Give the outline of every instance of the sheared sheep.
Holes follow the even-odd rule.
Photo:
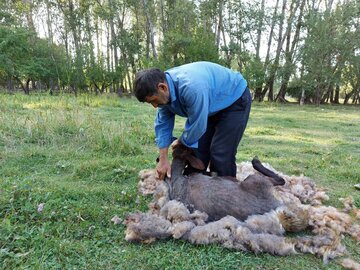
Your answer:
[[[207,213],[209,217],[208,221],[218,220],[228,215],[230,215],[240,220],[245,220],[248,216],[256,214],[263,214],[277,208],[281,205],[280,201],[276,199],[273,193],[273,187],[277,185],[282,185],[286,183],[283,179],[261,165],[259,160],[253,159],[253,166],[270,177],[263,175],[250,175],[242,182],[235,181],[226,177],[208,176],[201,173],[195,173],[188,176],[183,175],[186,162],[190,162],[191,166],[200,169],[204,169],[201,161],[196,159],[192,154],[191,149],[178,142],[173,145],[173,159],[171,167],[172,173],[171,179],[164,180],[168,185],[170,199],[176,200],[181,202],[191,209],[195,209]]]
[[[150,205],[150,213],[137,213],[129,215],[125,222],[126,226],[126,240],[143,242],[148,243],[156,240],[172,237],[176,239],[183,239],[195,244],[203,244],[216,243],[228,248],[254,252],[254,253],[265,252],[276,255],[287,255],[299,253],[310,253],[322,257],[325,263],[334,258],[345,255],[346,249],[341,242],[343,234],[348,234],[360,243],[360,226],[354,223],[349,213],[355,216],[359,211],[355,206],[352,198],[346,198],[341,200],[344,204],[343,212],[329,206],[322,206],[322,202],[328,199],[325,190],[317,188],[311,179],[304,176],[299,177],[283,175],[267,165],[269,169],[285,180],[285,185],[273,186],[269,179],[257,172],[250,163],[244,163],[238,166],[239,181],[254,175],[263,178],[273,191],[271,194],[279,206],[261,214],[251,214],[247,217],[237,218],[230,216],[224,216],[213,222],[208,222],[217,218],[210,210],[211,219],[207,219],[207,213],[199,211],[187,196],[179,195],[183,192],[179,183],[168,181],[160,181],[155,179],[154,171],[147,171],[145,176],[149,182],[153,181],[155,184],[148,184],[152,189],[157,186],[153,201]],[[297,231],[305,229],[309,225],[312,230],[313,235],[290,238],[285,236],[285,231]],[[181,183],[189,188],[191,181],[196,174],[183,179],[179,177]],[[358,265],[354,262],[348,269],[357,269]],[[237,183],[231,179],[227,179],[238,186],[242,183]],[[204,178],[216,180],[217,177]],[[182,202],[176,201],[178,197]]]

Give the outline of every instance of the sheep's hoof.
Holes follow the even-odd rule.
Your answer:
[[[355,184],[354,187],[359,190],[360,190],[360,182],[359,184]]]

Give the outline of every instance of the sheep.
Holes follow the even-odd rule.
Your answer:
[[[180,181],[176,183],[168,179],[161,181],[155,178],[154,171],[146,171],[145,177],[154,182],[157,187],[153,201],[150,205],[150,212],[130,214],[124,223],[127,227],[125,237],[127,241],[150,243],[158,239],[166,239],[171,237],[188,241],[194,244],[207,244],[216,243],[228,248],[257,253],[266,252],[276,255],[288,255],[302,253],[309,253],[322,257],[325,264],[332,259],[346,254],[346,249],[341,242],[344,234],[348,234],[360,243],[360,226],[354,223],[349,213],[355,216],[358,212],[352,198],[340,199],[344,204],[344,210],[340,211],[330,206],[322,206],[322,203],[328,199],[324,189],[317,188],[312,180],[304,176],[288,176],[278,172],[267,165],[271,171],[285,180],[285,185],[275,185],[267,178],[253,168],[257,166],[256,161],[252,164],[248,162],[238,165],[239,182],[229,179],[217,177],[204,176],[200,174],[194,174],[182,177],[183,163],[184,156],[178,159],[179,165],[172,168],[178,169]],[[191,187],[191,181],[197,177],[222,181],[230,181],[238,186],[250,179],[262,179],[266,185],[270,183],[271,193],[278,206],[265,213],[258,214],[254,213],[246,217],[238,218],[227,215],[217,219],[213,217],[208,218],[207,213],[199,211],[188,197],[181,194],[181,184],[185,185],[184,191]],[[287,237],[284,232],[305,230],[309,225],[313,234],[309,236]],[[175,201],[176,197],[184,201]],[[353,265],[348,269],[355,269]],[[153,189],[154,185],[148,185]],[[230,193],[235,191],[229,189]]]
[[[173,159],[171,167],[172,173],[171,179],[164,179],[168,185],[170,198],[182,202],[191,209],[196,209],[208,214],[208,221],[213,221],[218,220],[228,215],[230,215],[240,220],[245,220],[248,216],[256,214],[263,214],[277,208],[281,205],[280,201],[276,199],[273,193],[273,186],[286,184],[283,179],[261,165],[260,161],[256,159],[253,160],[253,166],[265,174],[269,175],[270,177],[262,175],[249,175],[242,183],[226,177],[210,176],[199,173],[192,174],[188,176],[183,175],[186,161],[190,162],[192,166],[199,169],[203,169],[202,163],[193,156],[190,149],[178,142],[173,145]]]

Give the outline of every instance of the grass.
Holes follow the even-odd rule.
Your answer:
[[[207,246],[194,246],[186,242],[177,240],[162,241],[149,245],[130,244],[124,241],[124,225],[112,225],[111,219],[115,214],[122,218],[128,213],[138,210],[145,211],[151,198],[139,196],[137,192],[138,173],[141,169],[154,167],[157,150],[154,144],[153,122],[155,110],[130,98],[119,99],[113,96],[88,97],[33,95],[29,96],[0,94],[0,269],[315,269],[341,269],[335,261],[324,267],[321,260],[311,255],[301,255],[286,257],[276,257],[265,254],[257,255],[225,249],[215,245]],[[360,208],[360,193],[352,187],[360,181],[360,107],[330,106],[303,106],[254,103],[249,124],[238,151],[238,162],[249,160],[256,155],[277,169],[287,174],[303,174],[310,177],[320,186],[327,188],[331,199],[329,204],[340,207],[339,198],[350,195],[355,198],[356,204]],[[345,237],[345,243],[351,256],[360,262],[360,248],[354,241]],[[176,121],[175,135],[180,135],[183,119]],[[40,203],[44,203],[44,210],[39,213],[36,209]]]

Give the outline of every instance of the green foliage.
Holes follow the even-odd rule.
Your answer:
[[[95,93],[99,92],[103,94],[108,86],[114,83],[121,83],[125,77],[126,73],[126,67],[122,64],[118,65],[114,71],[107,71],[105,67],[104,68],[104,63],[103,59],[100,59],[99,63],[94,63],[90,64],[86,70],[85,75],[88,82],[87,83],[90,87],[94,87]],[[73,79],[76,80],[76,78]]]
[[[322,96],[330,85],[341,84],[342,79],[341,75],[345,66],[349,66],[356,58],[356,51],[360,49],[358,39],[360,34],[358,30],[354,29],[352,22],[358,16],[357,9],[357,4],[353,1],[348,1],[342,6],[338,6],[334,12],[330,13],[326,11],[324,13],[316,12],[310,12],[306,21],[308,32],[304,45],[302,48],[303,60],[306,71],[303,81],[308,81],[313,85],[311,94],[314,98],[316,103],[319,103]]]
[[[324,266],[321,259],[311,255],[300,255],[285,257],[277,257],[264,254],[254,254],[225,249],[216,245],[195,246],[181,240],[167,240],[145,245],[127,243],[124,239],[125,226],[112,224],[111,219],[115,214],[124,219],[129,212],[146,211],[150,197],[139,196],[137,192],[138,173],[141,169],[154,168],[157,151],[154,141],[153,120],[156,112],[152,107],[127,98],[120,99],[113,95],[94,96],[86,95],[61,95],[57,96],[41,95],[0,94],[0,269],[205,269],[256,269],[260,265],[265,269],[340,269],[337,259]],[[238,162],[251,160],[255,154],[278,170],[290,175],[305,175],[313,179],[317,186],[327,188],[330,199],[329,205],[341,207],[338,198],[353,195],[356,206],[360,207],[360,194],[352,186],[360,181],[358,123],[360,119],[358,108],[341,106],[307,106],[268,104],[254,102],[248,126],[239,148],[237,158]],[[360,252],[358,244],[346,238],[345,243],[351,257],[358,261]],[[175,136],[179,135],[185,121],[180,117],[176,122]],[[39,204],[43,204],[43,211],[38,211]]]
[[[223,60],[219,59],[218,49],[216,48],[214,40],[215,40],[214,36],[210,35],[206,32],[205,32],[203,28],[197,28],[195,34],[194,33],[192,42],[187,51],[187,55],[186,60],[187,62],[204,61],[209,61],[217,63],[221,63],[222,61]]]
[[[37,38],[34,33],[30,32],[24,28],[15,28],[4,26],[0,26],[0,80],[5,81],[10,79],[14,79],[20,82],[25,89],[24,82],[31,80],[44,83],[48,87],[55,85],[65,79],[65,66],[66,64],[64,51],[60,46],[50,45],[48,41],[43,39]]]
[[[160,62],[166,63],[168,67],[181,65],[182,64],[198,61],[205,61],[220,62],[216,46],[215,46],[213,38],[209,38],[209,36],[204,34],[204,30],[198,28],[198,32],[192,34],[190,33],[185,36],[181,34],[171,33],[166,36],[164,41],[161,50]]]
[[[246,63],[243,72],[244,77],[247,79],[249,86],[253,89],[259,87],[261,88],[265,82],[266,77],[265,76],[265,69],[264,64],[260,59],[253,56],[254,55],[249,55],[244,53],[243,55],[243,59],[247,58]]]
[[[58,92],[95,93],[131,91],[134,74],[139,70],[153,65],[163,69],[195,61],[212,61],[238,70],[244,74],[254,92],[255,100],[263,100],[267,93],[271,100],[281,84],[280,100],[285,99],[285,94],[299,96],[295,92],[305,90],[307,100],[316,103],[324,102],[328,97],[336,95],[335,89],[340,89],[345,103],[360,103],[359,45],[360,33],[358,25],[358,1],[353,0],[338,2],[331,1],[316,8],[305,1],[272,1],[256,0],[252,1],[186,0],[151,1],[147,0],[68,0],[48,0],[44,1],[32,0],[0,1],[0,85],[9,90],[23,89],[27,93],[31,90],[47,89],[53,94]],[[38,38],[45,35],[48,39]]]
[[[28,41],[30,35],[24,28],[15,29],[8,27],[0,26],[0,44],[1,58],[0,65],[2,72],[9,76],[16,76],[20,73],[20,69],[24,66],[30,55]]]
[[[159,51],[160,56],[159,61],[163,66],[170,67],[197,61],[205,61],[220,62],[218,51],[215,42],[215,36],[210,32],[205,23],[198,19],[196,14],[197,10],[195,5],[190,1],[177,1],[174,6],[169,7],[169,21],[166,32],[164,34],[164,38],[161,44]]]

